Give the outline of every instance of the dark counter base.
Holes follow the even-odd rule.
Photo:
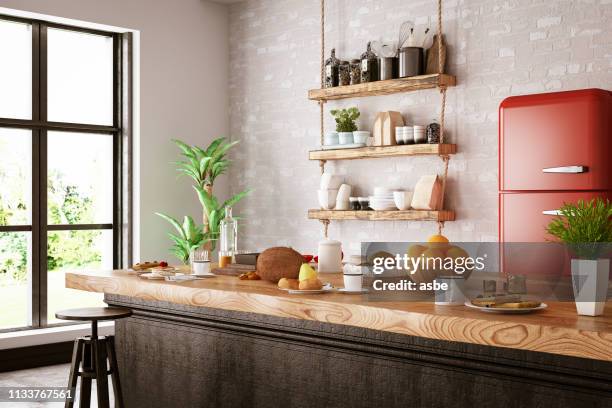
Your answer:
[[[134,308],[134,316],[116,322],[116,337],[121,378],[127,407],[470,407],[480,408],[543,407],[612,407],[612,363],[518,350],[428,339],[348,326],[189,306],[111,295],[106,295],[106,303]]]

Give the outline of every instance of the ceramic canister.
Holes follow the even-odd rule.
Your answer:
[[[336,273],[342,271],[342,257],[341,242],[336,240],[326,239],[327,240],[320,241],[318,247],[318,273]]]

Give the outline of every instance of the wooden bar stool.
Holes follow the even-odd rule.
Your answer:
[[[130,309],[118,307],[93,307],[87,308],[71,309],[60,311],[55,314],[58,319],[78,321],[91,321],[91,335],[75,339],[68,385],[69,389],[76,389],[78,377],[81,377],[79,408],[90,408],[91,390],[92,379],[96,379],[98,408],[109,408],[109,392],[107,376],[111,375],[115,399],[115,407],[124,408],[123,404],[114,343],[114,336],[104,336],[98,337],[98,321],[113,320],[129,317],[133,314]],[[74,399],[65,403],[65,407],[70,408],[74,406]],[[110,368],[108,370],[107,361]]]

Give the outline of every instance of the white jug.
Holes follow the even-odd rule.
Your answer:
[[[320,241],[318,247],[318,273],[338,273],[342,271],[342,256],[341,241],[327,239],[326,240]]]

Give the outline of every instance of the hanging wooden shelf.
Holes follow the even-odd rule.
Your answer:
[[[314,100],[330,100],[370,96],[383,95],[434,88],[442,86],[450,87],[456,85],[456,77],[451,75],[443,74],[431,74],[411,77],[371,82],[360,84],[320,89],[315,89],[309,90],[308,95],[309,99]]]
[[[455,212],[451,210],[431,211],[424,210],[386,211],[350,211],[310,209],[308,212],[308,219],[333,220],[354,220],[377,221],[437,221],[441,222],[446,221],[455,221]]]
[[[347,149],[321,150],[309,151],[309,160],[347,160],[404,156],[433,155],[447,155],[456,153],[456,144],[417,144],[413,145],[377,146]]]

